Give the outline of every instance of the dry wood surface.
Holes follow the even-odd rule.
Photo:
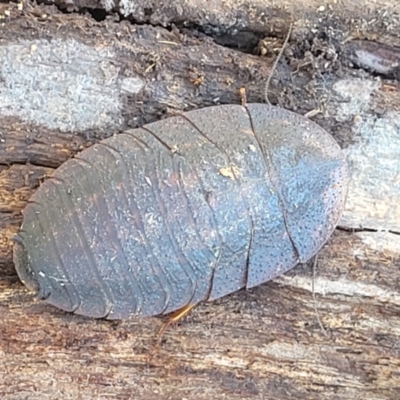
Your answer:
[[[387,0],[344,1],[218,0],[132,1],[63,0],[39,5],[29,2],[0,4],[0,399],[311,399],[400,399],[400,4]],[[236,293],[214,302],[201,304],[182,322],[167,331],[159,347],[154,340],[163,320],[154,318],[116,322],[89,319],[63,312],[34,299],[19,281],[12,262],[12,240],[21,222],[21,212],[32,193],[53,170],[81,150],[106,137],[183,111],[215,104],[240,103],[239,89],[245,86],[248,102],[263,102],[265,82],[291,23],[294,30],[271,80],[269,101],[309,117],[333,134],[346,153],[352,175],[346,209],[338,229],[319,254],[314,277],[312,264],[300,265],[283,276],[251,290]]]

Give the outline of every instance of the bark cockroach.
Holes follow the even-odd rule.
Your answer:
[[[245,287],[250,288],[267,281],[310,259],[328,239],[338,222],[344,207],[348,181],[348,172],[344,155],[335,141],[326,131],[306,118],[280,108],[263,104],[248,104],[244,106],[228,105],[218,106],[192,111],[144,126],[104,140],[85,150],[61,166],[33,195],[24,211],[23,223],[14,246],[14,261],[21,280],[41,298],[64,310],[96,318],[120,319],[132,316],[153,316],[187,308],[202,301],[216,299]]]

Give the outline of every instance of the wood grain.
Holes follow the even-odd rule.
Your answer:
[[[400,391],[400,205],[400,123],[399,119],[400,93],[395,66],[398,56],[398,6],[389,2],[363,2],[365,13],[355,1],[353,9],[342,2],[327,2],[324,11],[317,2],[298,2],[296,12],[284,8],[284,0],[266,4],[263,19],[256,12],[262,3],[242,1],[234,12],[253,38],[263,39],[265,58],[228,45],[235,37],[227,21],[234,17],[232,2],[215,1],[214,8],[198,0],[185,9],[179,1],[172,7],[152,10],[153,20],[144,16],[141,25],[109,19],[97,23],[90,15],[60,13],[53,5],[0,4],[0,91],[0,393],[2,399],[268,399],[398,399]],[[273,103],[310,117],[334,135],[347,154],[352,176],[346,211],[338,229],[319,254],[313,289],[313,265],[300,265],[287,274],[254,289],[239,292],[215,302],[199,305],[183,322],[167,331],[159,348],[154,340],[162,321],[156,318],[111,322],[70,315],[34,300],[17,278],[12,262],[12,237],[21,223],[21,212],[31,194],[56,167],[82,149],[103,138],[182,111],[221,103],[240,103],[239,89],[245,86],[249,102],[263,102],[264,84],[290,22],[294,22],[292,37],[271,82],[270,99]],[[220,29],[206,33],[207,13]],[[177,23],[179,15],[190,22],[186,27]],[[387,70],[377,70],[376,65],[388,65]],[[99,10],[99,3],[85,5]],[[373,58],[377,64],[365,62]]]

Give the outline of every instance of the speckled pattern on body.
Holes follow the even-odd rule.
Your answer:
[[[245,287],[253,287],[269,280],[310,259],[328,239],[338,222],[344,207],[348,183],[348,172],[344,155],[335,141],[327,132],[306,118],[280,108],[262,104],[249,104],[245,107],[233,105],[219,106],[192,111],[126,132],[98,143],[62,165],[34,194],[24,212],[23,224],[14,248],[14,259],[20,279],[42,298],[61,309],[92,317],[114,319],[127,318],[134,315],[149,316],[172,312],[187,305],[221,297]]]

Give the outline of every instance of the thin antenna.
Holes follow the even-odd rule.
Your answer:
[[[313,267],[312,286],[313,305],[319,327],[325,336],[329,336],[328,335],[323,325],[319,315],[316,297],[315,292],[315,281],[317,265],[317,258],[318,260],[317,254],[314,259]]]
[[[271,71],[266,82],[265,86],[265,90],[264,94],[265,100],[268,105],[272,105],[271,104],[268,97],[268,93],[270,82],[274,73],[278,63],[285,49],[290,37],[292,29],[292,22],[289,27],[289,30],[284,43],[271,69]]]

